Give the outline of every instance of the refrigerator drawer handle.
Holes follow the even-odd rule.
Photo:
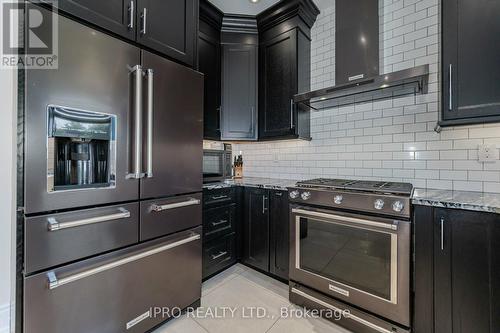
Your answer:
[[[347,319],[350,319],[357,322],[362,325],[366,326],[378,332],[383,333],[393,333],[393,331],[384,328],[379,326],[359,317],[352,314],[347,314],[341,309],[334,306],[314,297],[307,294],[295,288],[292,288],[291,291],[296,294],[316,303],[331,310],[343,314],[341,315]]]
[[[227,220],[223,220],[225,219],[221,220],[218,222],[214,222],[210,223],[213,225],[211,226],[216,226],[227,223],[229,221]]]
[[[156,212],[160,212],[166,210],[174,209],[184,207],[195,205],[199,205],[201,201],[197,199],[192,198],[186,201],[175,203],[163,205],[158,205],[154,204],[151,206],[151,210]]]
[[[226,251],[222,252],[221,252],[217,255],[213,255],[211,256],[213,261],[214,260],[215,260],[228,254],[228,252]]]
[[[82,226],[87,225],[94,224],[111,221],[115,220],[128,218],[131,216],[130,212],[123,208],[119,208],[120,212],[108,215],[94,217],[77,220],[65,222],[58,222],[56,218],[52,217],[48,218],[48,231],[54,231]]]
[[[147,161],[146,178],[153,178],[153,143],[154,137],[153,135],[154,125],[154,74],[153,69],[147,69],[146,73],[148,85],[147,89]]]
[[[177,247],[197,240],[201,239],[200,234],[192,233],[189,237],[157,248],[122,259],[75,274],[64,278],[58,279],[54,271],[47,274],[48,280],[48,286],[50,290],[52,290],[61,286],[92,276],[105,271],[113,269],[120,266],[154,255]]]
[[[292,213],[307,215],[315,217],[320,217],[328,219],[336,219],[340,221],[353,223],[362,225],[382,228],[397,231],[398,229],[397,223],[391,224],[366,220],[357,218],[342,216],[333,214],[329,214],[311,211],[306,210],[302,209],[292,209]]]

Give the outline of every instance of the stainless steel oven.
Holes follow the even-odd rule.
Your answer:
[[[410,252],[411,222],[406,220],[348,213],[332,209],[322,209],[296,204],[291,204],[291,242],[290,279],[344,302],[348,303],[405,326],[410,327]]]
[[[206,144],[204,144],[203,159],[203,182],[205,183],[221,181],[232,177],[232,154],[231,145],[221,143],[214,147],[212,143],[209,149],[206,149]]]

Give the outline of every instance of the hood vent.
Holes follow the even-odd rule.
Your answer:
[[[371,0],[350,0],[348,1],[336,1],[335,16],[336,22],[335,45],[335,60],[336,64],[335,73],[335,86],[310,92],[295,95],[293,100],[301,106],[305,106],[317,110],[356,103],[365,102],[427,92],[429,65],[424,65],[379,76],[379,1]]]
[[[413,68],[390,73],[359,81],[339,85],[302,94],[294,95],[294,102],[301,104],[316,110],[320,110],[340,106],[356,103],[360,103],[398,97],[413,94],[423,94],[427,93],[429,65],[423,65]]]

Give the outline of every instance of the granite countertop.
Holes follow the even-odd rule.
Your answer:
[[[414,190],[414,194],[412,200],[413,204],[437,207],[468,210],[487,212],[500,214],[500,194],[463,191],[437,190],[433,189],[420,189],[418,188]]]
[[[233,179],[220,182],[204,184],[203,189],[215,189],[236,186],[256,187],[261,188],[281,190],[287,190],[287,187],[294,186],[298,180],[279,179],[265,178],[249,177],[245,177],[240,179]]]

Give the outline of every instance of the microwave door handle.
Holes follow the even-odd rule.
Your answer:
[[[153,69],[147,69],[147,80],[148,84],[147,91],[147,163],[146,178],[153,178],[153,158],[154,130],[154,73]]]

